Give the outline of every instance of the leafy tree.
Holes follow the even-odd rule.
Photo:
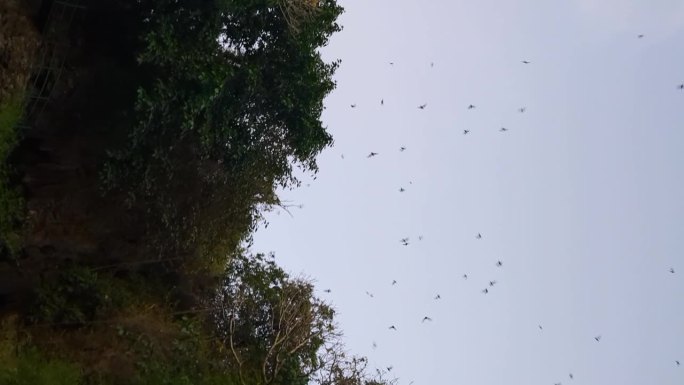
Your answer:
[[[313,285],[305,279],[291,277],[276,265],[272,257],[258,254],[253,256],[239,255],[230,261],[220,292],[214,300],[211,308],[216,310],[213,315],[214,327],[226,358],[238,371],[243,384],[254,382],[264,384],[373,385],[391,385],[396,383],[396,379],[387,379],[388,372],[378,370],[372,374],[367,370],[368,360],[364,357],[350,356],[345,352],[341,336],[334,323],[334,309],[313,295]]]
[[[283,383],[284,377],[289,379],[287,383],[294,381],[306,383],[310,375],[322,367],[317,353],[323,345],[339,336],[333,324],[334,309],[313,295],[313,285],[305,280],[291,278],[268,257],[259,254],[253,257],[237,256],[231,261],[220,294],[216,297],[214,306],[218,309],[214,315],[216,329],[227,353],[227,357],[238,369],[243,382],[256,379],[265,384]]]
[[[246,217],[245,223],[252,223],[256,215],[254,205],[278,203],[274,193],[275,186],[295,186],[299,183],[293,175],[293,166],[313,173],[317,171],[315,156],[333,141],[320,120],[324,98],[335,86],[332,76],[340,62],[324,63],[317,49],[327,44],[330,35],[341,28],[335,21],[342,10],[334,0],[225,0],[181,2],[173,0],[142,0],[137,4],[144,45],[138,56],[140,83],[136,105],[137,119],[120,148],[112,152],[102,176],[108,189],[119,188],[127,193],[129,204],[147,208],[149,218],[157,219],[168,239],[184,242],[216,243],[223,228],[236,224],[226,223],[226,217]],[[240,212],[225,213],[229,206]]]

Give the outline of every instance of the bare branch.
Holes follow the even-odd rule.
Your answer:
[[[312,18],[318,10],[317,0],[281,0],[278,5],[291,31],[295,34],[299,33],[301,25]]]

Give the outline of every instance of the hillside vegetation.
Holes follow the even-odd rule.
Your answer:
[[[212,1],[138,0],[85,1],[72,20],[54,19],[49,0],[14,8],[27,22],[23,29],[33,36],[39,53],[52,48],[64,62],[57,77],[35,65],[28,71],[11,60],[3,63],[3,74],[24,71],[21,87],[4,85],[0,107],[0,355],[0,384],[391,384],[382,371],[366,371],[367,359],[346,353],[331,305],[316,297],[311,281],[289,276],[266,255],[251,253],[245,248],[264,211],[280,205],[275,188],[298,188],[294,169],[317,173],[316,156],[333,142],[320,120],[324,97],[334,89],[333,74],[339,62],[325,63],[318,52],[340,28],[336,21],[342,10],[334,0],[217,0]],[[50,78],[50,102],[38,113],[26,114],[24,97],[32,92],[30,80]],[[22,30],[2,25],[0,36],[20,36]],[[20,55],[3,45],[3,58]],[[25,130],[17,130],[23,114]]]

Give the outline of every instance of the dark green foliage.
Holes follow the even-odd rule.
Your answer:
[[[105,185],[127,191],[129,205],[142,204],[164,230],[171,247],[185,247],[202,243],[219,243],[226,227],[240,228],[244,235],[248,232],[257,216],[256,205],[278,202],[273,193],[275,185],[292,186],[298,183],[292,174],[294,165],[311,172],[317,172],[315,156],[333,141],[320,121],[324,97],[335,87],[331,76],[339,63],[324,63],[317,51],[339,27],[335,22],[342,9],[332,0],[321,1],[297,21],[296,31],[281,7],[289,1],[262,0],[187,2],[163,0],[140,3],[144,48],[137,57],[143,74],[136,104],[138,121],[131,129],[124,147],[112,152],[103,174]]]
[[[56,327],[67,326],[81,326],[109,317],[114,310],[133,306],[155,298],[163,298],[164,288],[157,282],[144,281],[138,276],[129,276],[124,279],[117,279],[107,274],[99,273],[87,267],[73,266],[62,270],[54,275],[46,275],[39,287],[35,292],[29,318],[33,323],[52,324]]]
[[[46,282],[37,290],[32,317],[34,322],[46,322],[61,325],[76,325],[85,323],[93,320],[99,308],[103,306],[107,298],[99,291],[97,274],[85,268],[72,268],[61,272],[54,281]]]
[[[180,326],[180,332],[173,340],[170,346],[161,346],[142,334],[130,333],[125,331],[120,333],[132,343],[138,357],[136,379],[131,379],[131,383],[138,385],[192,385],[196,384],[207,385],[236,385],[240,384],[238,376],[226,367],[207,345],[206,336],[197,318],[184,317],[176,322],[176,326]],[[165,354],[159,353],[168,350]]]

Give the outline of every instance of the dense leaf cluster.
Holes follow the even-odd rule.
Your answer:
[[[138,2],[143,47],[137,58],[142,76],[137,93],[136,118],[122,147],[113,152],[103,175],[107,187],[126,190],[131,206],[143,202],[149,210],[156,210],[163,226],[172,236],[195,242],[211,228],[219,225],[227,206],[220,203],[222,199],[244,200],[242,208],[253,215],[254,204],[275,202],[274,186],[296,186],[293,167],[316,173],[316,155],[333,141],[320,120],[324,98],[334,87],[332,76],[339,63],[324,63],[318,50],[326,44],[330,35],[340,29],[335,20],[342,10],[334,0],[311,1],[283,0],[221,0],[197,2],[157,0]],[[292,14],[293,4],[306,12]],[[240,213],[229,213],[234,218]]]

